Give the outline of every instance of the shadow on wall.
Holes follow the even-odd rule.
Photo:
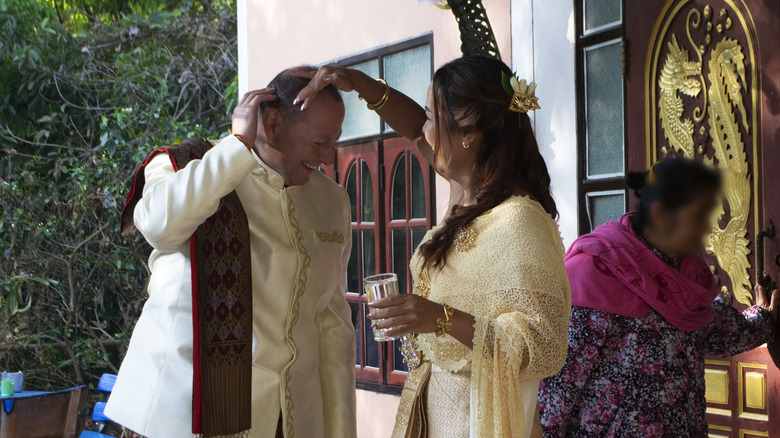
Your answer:
[[[533,15],[533,40],[538,43],[533,47],[534,59],[534,76],[539,85],[537,91],[542,108],[535,113],[535,130],[541,152],[547,163],[552,179],[552,191],[560,214],[559,225],[565,245],[568,247],[578,234],[577,223],[578,218],[577,203],[577,154],[574,20],[573,4],[569,2],[567,7],[540,7],[543,2],[534,2]],[[566,22],[566,32],[561,31]]]

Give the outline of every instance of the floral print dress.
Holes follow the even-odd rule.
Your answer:
[[[755,305],[741,313],[717,297],[713,303],[716,318],[700,330],[685,332],[673,326],[653,309],[643,318],[633,318],[579,306],[573,306],[568,333],[569,347],[566,363],[560,373],[542,381],[539,393],[541,421],[545,437],[675,437],[706,437],[708,428],[705,409],[704,355],[730,356],[758,347],[774,336],[775,325],[767,311]]]

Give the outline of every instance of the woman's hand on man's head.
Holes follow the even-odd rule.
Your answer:
[[[294,103],[295,104],[301,103],[301,111],[305,110],[323,89],[331,85],[344,92],[356,91],[361,92],[357,87],[357,82],[362,78],[368,78],[363,73],[357,70],[346,68],[330,66],[322,66],[316,72],[304,70],[294,71],[290,72],[292,76],[311,79],[310,83],[300,91]]]

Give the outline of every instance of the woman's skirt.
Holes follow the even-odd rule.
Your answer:
[[[427,395],[427,416],[429,424],[429,433],[428,438],[469,438],[470,432],[470,365],[465,367],[457,373],[448,372],[433,364]]]

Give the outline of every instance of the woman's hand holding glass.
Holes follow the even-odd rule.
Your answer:
[[[406,334],[417,333],[429,333],[436,332],[438,328],[436,322],[437,318],[444,318],[444,309],[443,305],[414,294],[403,294],[378,300],[369,304],[372,310],[368,317],[374,322],[372,327],[384,329],[387,336],[396,337]]]

